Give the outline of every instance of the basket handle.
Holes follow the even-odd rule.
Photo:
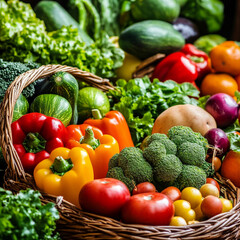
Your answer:
[[[20,178],[25,178],[26,174],[21,163],[21,161],[12,143],[12,138],[11,125],[13,116],[13,112],[15,104],[23,89],[38,79],[47,77],[57,72],[62,71],[67,72],[71,74],[76,78],[102,90],[102,91],[106,91],[110,89],[114,89],[113,85],[109,81],[108,79],[104,79],[88,72],[80,70],[78,68],[60,65],[44,65],[38,68],[30,70],[16,77],[7,90],[4,97],[3,101],[0,106],[0,132],[1,130],[0,139],[0,143],[2,150],[3,155],[12,175],[11,178],[16,180]]]

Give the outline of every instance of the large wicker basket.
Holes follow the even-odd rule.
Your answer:
[[[187,240],[214,239],[240,239],[240,216],[239,189],[234,186],[229,180],[222,179],[220,175],[217,175],[221,188],[221,194],[227,198],[232,200],[235,207],[229,212],[220,214],[208,220],[183,227],[163,226],[128,225],[113,219],[97,215],[84,212],[61,198],[42,193],[42,203],[55,202],[60,213],[61,217],[57,224],[57,231],[60,232],[62,239],[66,239],[70,240],[77,239],[147,239],[183,239]],[[4,187],[15,193],[22,189],[30,188],[37,189],[32,176],[24,172],[21,162],[12,144],[11,124],[12,120],[14,106],[20,94],[25,87],[36,80],[50,75],[58,71],[65,71],[70,73],[80,80],[105,91],[113,87],[107,79],[103,79],[87,72],[84,72],[76,68],[58,65],[47,65],[27,72],[17,77],[8,89],[1,105],[1,131],[0,136],[2,151],[8,166],[4,178]]]

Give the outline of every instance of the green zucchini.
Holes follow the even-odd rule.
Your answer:
[[[52,93],[57,94],[67,99],[71,105],[73,113],[72,112],[71,124],[77,124],[78,120],[77,99],[78,101],[78,89],[79,91],[78,82],[74,76],[69,73],[61,71],[54,74],[50,77],[49,82],[48,89],[49,93]]]
[[[16,121],[18,119],[22,116],[28,113],[29,108],[29,104],[27,99],[26,98],[23,94],[20,94],[19,98],[18,98],[14,107],[13,116],[12,122]]]
[[[59,29],[64,26],[72,26],[73,28],[77,28],[80,36],[84,42],[88,45],[93,43],[93,41],[89,36],[80,26],[76,20],[56,1],[47,1],[43,0],[38,3],[34,9],[35,12],[37,17],[44,21],[47,31],[54,31]]]
[[[72,108],[68,100],[61,96],[56,94],[41,94],[34,99],[30,106],[30,111],[33,112],[37,112],[47,115],[45,116],[50,116],[59,119],[66,126],[69,124],[72,116]]]
[[[134,1],[131,5],[131,13],[134,19],[134,20],[138,21],[149,20],[160,20],[165,21],[170,23],[179,16],[180,12],[180,4],[175,0],[142,0],[140,1]]]
[[[172,24],[163,21],[157,20],[146,20],[131,25],[125,29],[120,33],[119,40],[119,44],[122,49],[126,52],[135,56],[141,59],[145,59],[154,55],[158,53],[162,53],[169,54],[176,51],[181,49],[184,45],[185,41],[182,35],[178,31],[173,28]]]

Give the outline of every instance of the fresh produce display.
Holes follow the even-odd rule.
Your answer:
[[[94,176],[93,172],[93,168],[88,154],[86,150],[80,147],[76,147],[72,149],[64,148],[65,147],[54,148],[49,157],[38,163],[34,169],[34,179],[38,188],[47,193],[52,194],[58,196],[62,196],[68,201],[78,206],[79,206],[78,196],[81,189],[85,184],[93,180]]]
[[[37,239],[41,239],[46,240],[51,239],[56,240],[60,240],[59,234],[55,232],[56,228],[56,221],[60,218],[58,212],[53,203],[48,203],[43,206],[40,200],[41,195],[40,192],[30,189],[26,190],[22,190],[17,194],[15,195],[8,191],[1,188],[0,191],[0,216],[1,220],[0,239],[24,239],[28,240]]]
[[[2,130],[0,160],[0,173],[6,171],[3,187],[10,188],[16,182],[21,189],[26,185],[41,192],[42,210],[48,217],[34,211],[37,201],[30,199],[41,195],[30,189],[15,196],[1,190],[2,195],[8,198],[16,197],[11,204],[18,203],[28,207],[30,216],[25,219],[26,210],[5,212],[10,206],[2,199],[3,226],[0,237],[7,238],[7,232],[17,239],[30,239],[29,228],[36,239],[60,239],[55,230],[55,221],[61,216],[65,222],[71,215],[74,232],[79,224],[77,213],[83,225],[97,232],[109,220],[115,227],[101,232],[107,240],[109,232],[117,230],[118,220],[122,228],[120,239],[128,236],[126,231],[136,228],[153,231],[156,236],[168,225],[167,233],[179,226],[199,232],[197,228],[205,226],[199,221],[206,221],[209,226],[219,224],[207,219],[220,215],[228,217],[237,210],[240,169],[240,115],[239,111],[240,93],[240,43],[220,35],[219,31],[223,22],[223,3],[219,0],[202,1],[180,0],[102,0],[82,0],[56,1],[40,0],[30,4],[19,0],[0,0],[0,101],[3,111],[13,111],[4,115],[3,122],[10,120],[11,127]],[[45,198],[57,203],[59,215],[53,205],[46,204]],[[14,176],[12,170],[18,172],[17,176],[9,183],[6,178]],[[3,144],[8,141],[15,154],[9,154],[9,147]],[[21,223],[25,221],[33,225],[27,229]],[[42,220],[38,223],[34,223],[37,214]],[[26,201],[25,205],[19,200],[18,195]],[[91,225],[83,222],[91,218]],[[217,235],[222,232],[217,225]],[[62,233],[68,235],[72,231],[68,230]],[[98,226],[93,226],[96,217]]]
[[[52,150],[57,147],[63,147],[63,139],[65,131],[65,127],[61,121],[55,118],[47,116],[43,114],[33,112],[35,113],[29,113],[24,115],[16,121],[12,123],[11,127],[12,131],[13,144],[20,158],[25,171],[32,173],[36,165],[44,159],[48,158]]]

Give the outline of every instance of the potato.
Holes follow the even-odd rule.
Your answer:
[[[162,133],[167,134],[168,131],[171,127],[179,125],[191,127],[193,131],[201,133],[204,136],[207,131],[213,128],[216,128],[217,126],[215,119],[208,112],[201,108],[200,107],[189,104],[184,104],[186,105],[176,105],[169,108],[160,114],[155,121],[153,126],[152,133]]]

